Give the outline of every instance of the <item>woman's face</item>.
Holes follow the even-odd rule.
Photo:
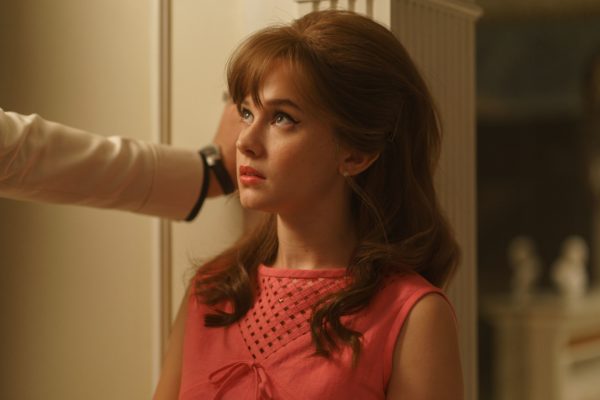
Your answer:
[[[278,63],[267,75],[260,93],[262,107],[257,107],[250,95],[246,97],[241,106],[241,116],[245,125],[240,134],[237,144],[237,176],[242,207],[281,214],[301,212],[315,207],[321,202],[342,202],[344,190],[344,179],[340,174],[339,154],[332,129],[327,123],[314,117],[298,94],[295,84],[294,72],[288,67]]]

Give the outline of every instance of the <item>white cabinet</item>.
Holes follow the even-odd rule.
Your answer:
[[[481,314],[494,328],[494,400],[600,400],[600,291],[596,291],[579,300],[568,302],[556,295],[548,294],[533,296],[529,301],[519,303],[514,301],[508,296],[498,296],[482,300]]]

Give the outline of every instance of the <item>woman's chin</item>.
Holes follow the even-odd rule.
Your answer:
[[[240,202],[241,206],[245,209],[257,211],[270,211],[267,204],[264,200],[255,198],[254,196],[245,196],[241,195],[240,198]]]

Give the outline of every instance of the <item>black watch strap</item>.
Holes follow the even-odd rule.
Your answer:
[[[203,165],[203,177],[202,186],[199,195],[195,204],[185,220],[186,222],[190,222],[196,217],[206,198],[208,192],[209,182],[210,180],[209,169],[206,158],[202,152],[199,152],[199,155],[202,161]]]
[[[206,162],[208,166],[214,173],[217,179],[224,194],[229,194],[234,192],[235,188],[234,184],[227,171],[222,160],[219,148],[216,145],[212,144],[201,149],[200,152],[204,155]]]

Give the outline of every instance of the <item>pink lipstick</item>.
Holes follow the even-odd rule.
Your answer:
[[[265,177],[255,169],[249,166],[239,166],[239,180],[241,184],[246,186],[253,185],[257,184],[265,180]]]

